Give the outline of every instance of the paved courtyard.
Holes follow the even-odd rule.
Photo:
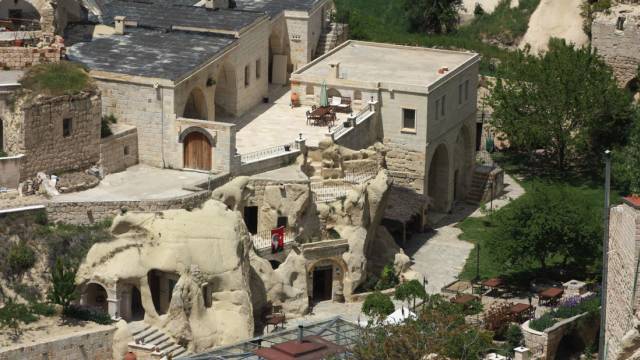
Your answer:
[[[162,169],[144,165],[135,165],[122,172],[107,175],[95,188],[79,192],[66,194],[55,197],[55,200],[64,201],[123,201],[136,200],[165,199],[189,194],[193,192],[182,188],[207,181],[209,174],[198,172],[182,171],[166,169]]]
[[[216,121],[238,123],[238,129],[236,137],[236,146],[238,153],[243,154],[293,142],[301,134],[306,139],[309,146],[317,146],[318,142],[325,137],[328,131],[327,127],[306,125],[306,111],[310,111],[310,107],[306,106],[291,108],[290,103],[291,91],[286,87],[270,85],[270,96],[271,102],[266,104],[259,104],[241,117],[231,119],[220,117]],[[337,123],[346,120],[348,114],[338,113]]]

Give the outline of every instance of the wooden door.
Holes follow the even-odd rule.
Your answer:
[[[206,136],[198,132],[192,132],[185,137],[184,144],[184,168],[203,170],[210,170],[212,161],[211,145]]]

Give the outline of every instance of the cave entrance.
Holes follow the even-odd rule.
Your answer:
[[[94,283],[89,283],[86,289],[86,305],[101,312],[108,313],[107,293],[106,289],[102,286],[98,284]]]
[[[244,215],[244,220],[249,232],[254,235],[257,233],[258,221],[258,207],[256,206],[246,206],[243,213]]]
[[[318,302],[332,299],[332,285],[333,279],[332,277],[333,269],[332,265],[325,265],[316,267],[313,272],[313,301]]]
[[[133,286],[131,290],[131,321],[139,321],[144,319],[145,311],[142,302],[140,290],[137,287]]]
[[[179,275],[175,273],[165,272],[158,270],[151,270],[148,274],[148,282],[154,307],[158,315],[166,314],[169,308],[173,290],[179,278]]]

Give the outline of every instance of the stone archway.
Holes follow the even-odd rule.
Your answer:
[[[195,130],[197,131],[185,131],[181,137],[181,142],[183,142],[183,168],[209,171],[212,167],[212,148],[213,144],[211,140],[211,136],[201,131]]]
[[[333,97],[341,97],[341,94],[337,89],[333,88],[329,88],[327,91],[327,95],[329,99]]]
[[[191,92],[188,97],[184,107],[183,113],[183,117],[193,119],[208,120],[208,109],[205,96],[203,92],[199,87],[195,87]]]
[[[446,145],[440,144],[436,149],[430,163],[428,173],[428,196],[432,199],[431,206],[432,209],[439,212],[444,212],[448,211],[449,205],[449,176],[450,168],[448,151]]]
[[[472,141],[472,136],[470,133],[469,129],[466,125],[461,128],[456,140],[454,155],[454,161],[455,165],[454,174],[454,200],[465,200],[469,190],[473,165],[474,149],[474,145]]]
[[[338,290],[343,291],[343,286],[344,276],[346,269],[346,265],[342,264],[333,258],[325,258],[315,262],[308,267],[309,280],[308,284],[310,285],[309,290],[310,299],[314,302],[332,300],[336,297]]]
[[[102,285],[95,283],[89,283],[86,287],[84,293],[85,305],[102,312],[108,313],[108,295],[106,289]]]

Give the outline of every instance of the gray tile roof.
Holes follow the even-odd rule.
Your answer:
[[[102,5],[103,16],[101,21],[106,24],[112,24],[115,16],[126,16],[127,20],[137,21],[138,26],[169,29],[173,26],[179,26],[230,31],[238,31],[258,21],[264,14],[248,11],[224,10],[210,10],[203,7],[188,6],[171,4],[167,1],[149,2],[142,2],[127,0],[114,0]]]
[[[171,80],[177,80],[190,73],[195,69],[214,58],[233,44],[236,40],[230,37],[184,32],[166,32],[127,28],[128,33],[124,35],[114,35],[102,38],[97,38],[90,42],[78,43],[68,48],[67,53],[70,60],[80,62],[92,70],[96,70],[136,76],[161,78]]]
[[[285,10],[292,10],[307,11],[312,9],[316,4],[322,0],[235,0],[236,6],[237,9],[257,11],[263,12],[268,14],[272,17]]]

